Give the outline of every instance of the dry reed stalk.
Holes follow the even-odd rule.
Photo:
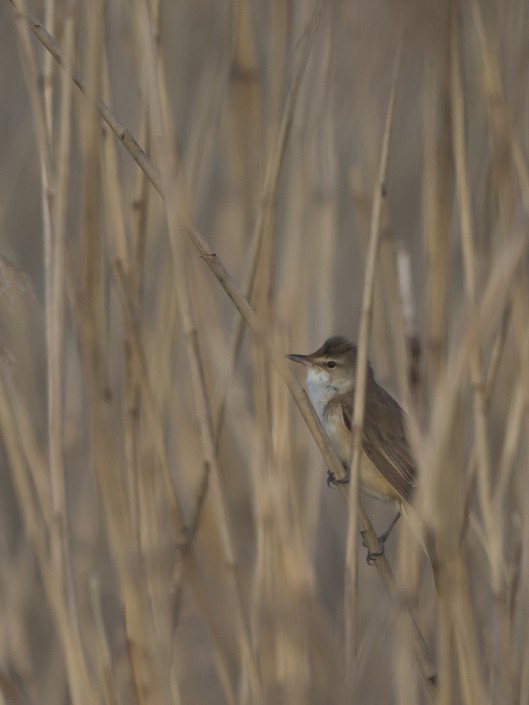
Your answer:
[[[275,247],[273,243],[275,227],[279,182],[280,177],[302,80],[305,73],[318,18],[315,13],[303,39],[301,56],[297,60],[297,65],[288,92],[286,102],[267,162],[255,223],[250,243],[248,260],[246,264],[241,290],[249,302],[257,295],[255,289],[261,287],[261,299],[264,319],[263,328],[267,327],[266,318],[271,316],[271,312],[264,313],[268,309],[269,291],[271,284],[272,269]],[[230,347],[229,373],[215,417],[215,426],[218,442],[224,421],[228,391],[230,387],[233,373],[241,347],[245,321],[244,317],[236,317],[234,324]],[[265,428],[271,425],[263,421]],[[263,256],[266,262],[263,267]],[[262,254],[266,249],[267,255]]]
[[[506,236],[512,229],[519,230],[520,208],[515,188],[505,168],[511,154],[515,173],[519,183],[520,195],[526,213],[529,202],[529,173],[518,136],[514,130],[511,112],[505,96],[505,89],[498,64],[498,59],[492,48],[479,5],[473,1],[471,8],[473,25],[477,35],[481,63],[480,72],[487,111],[487,122],[493,167],[496,179],[501,226]],[[506,564],[503,553],[507,544],[512,542],[507,521],[501,521],[503,532],[495,542],[496,553],[491,556],[500,566],[495,573],[495,608],[497,635],[497,647],[495,651],[497,678],[496,692],[509,699],[514,697],[512,660],[513,656],[511,646],[514,629],[509,603],[510,586],[506,574]],[[517,393],[511,401],[510,412],[506,424],[506,436],[500,461],[497,483],[497,492],[493,498],[493,505],[496,516],[504,518],[499,510],[506,506],[508,475],[505,457],[506,449],[518,432],[519,414],[518,409],[521,402]],[[527,335],[521,333],[527,321],[524,302],[527,295],[527,282],[521,278],[513,294],[512,323],[519,356],[527,341]],[[527,390],[528,368],[524,355],[519,357],[520,375],[525,382],[520,389]],[[487,544],[487,552],[492,551]]]
[[[32,487],[24,456],[24,441],[16,424],[16,420],[9,407],[9,400],[13,392],[8,389],[3,379],[0,406],[1,424],[3,438],[11,459],[15,486],[24,515],[24,525],[34,549],[39,565],[47,599],[56,621],[66,663],[73,701],[81,703],[84,698],[91,702],[97,702],[89,680],[84,659],[74,621],[68,611],[68,604],[64,598],[64,589],[62,583],[62,573],[55,573],[48,557],[48,550],[46,544],[46,532],[39,515],[38,508],[32,496]]]
[[[352,668],[354,661],[354,648],[353,644],[355,604],[354,589],[356,582],[357,526],[362,527],[362,522],[357,515],[360,459],[362,451],[362,434],[364,414],[367,373],[367,359],[373,309],[374,289],[381,229],[382,206],[384,198],[389,156],[389,149],[397,82],[400,64],[401,42],[399,41],[396,53],[391,86],[385,118],[379,167],[373,195],[369,246],[365,268],[362,308],[358,338],[358,354],[355,385],[355,399],[351,431],[352,439],[352,457],[350,467],[350,495],[346,554],[345,623],[345,651],[346,667]]]
[[[261,341],[269,351],[279,371],[284,371],[284,362],[271,352],[269,345],[264,343],[262,329],[253,312],[216,254],[212,253],[203,239],[188,222],[184,220],[184,228],[208,265],[250,326],[257,340]],[[293,377],[283,372],[289,388],[295,399],[326,457],[327,464],[340,475],[340,464],[325,438],[321,437],[322,429],[304,393],[300,393],[299,387]],[[98,108],[107,123],[120,137],[122,141],[145,171],[152,183],[161,191],[160,180],[149,161],[128,132],[120,126],[105,104],[99,103]],[[62,54],[56,44],[38,23],[33,23],[32,28],[37,37],[52,51],[60,63],[63,63]],[[360,508],[360,522],[363,527],[363,535],[368,545],[375,547],[378,543],[376,536],[364,512]],[[418,641],[417,654],[422,653],[426,660],[423,662],[424,672],[429,679],[430,675],[429,657],[425,656],[424,645],[417,632]],[[391,585],[390,573],[385,560],[378,560],[379,570],[383,570],[383,575],[386,585]],[[74,74],[74,80],[79,87],[84,88],[84,84],[79,75]],[[251,652],[247,647],[245,651],[247,659]]]
[[[104,686],[100,690],[99,697],[103,698],[106,705],[118,705],[119,699],[116,678],[113,667],[111,650],[106,633],[104,620],[100,586],[98,581],[93,577],[89,584],[92,616],[94,627],[92,636],[93,642],[92,650],[96,657],[95,669],[97,673],[97,678],[98,684]]]
[[[228,677],[228,670],[221,656],[222,650],[217,646],[220,638],[214,621],[208,614],[198,571],[195,564],[196,560],[193,547],[194,532],[198,513],[196,512],[189,531],[183,518],[179,500],[174,491],[162,430],[163,426],[161,414],[153,397],[149,379],[145,353],[142,346],[137,323],[137,316],[131,307],[132,297],[127,287],[126,278],[120,266],[116,266],[115,279],[121,299],[122,309],[125,314],[131,357],[131,367],[133,378],[139,385],[144,413],[151,435],[156,441],[157,455],[161,470],[165,491],[165,500],[169,505],[173,531],[180,554],[180,568],[175,580],[173,588],[177,592],[181,590],[184,574],[188,576],[193,586],[193,592],[207,621],[215,645],[216,663],[228,701],[233,702],[233,687]],[[147,495],[145,481],[140,473],[138,490],[140,497]],[[172,615],[171,622],[176,627],[180,610],[177,602],[175,602],[175,614]]]
[[[20,127],[10,129],[1,226],[9,232],[11,212],[31,212],[30,182],[18,187],[24,156],[48,166],[37,180],[52,196],[31,229],[46,228],[46,267],[33,237],[30,270],[44,273],[45,309],[18,292],[7,301],[0,267],[0,311],[8,365],[3,365],[0,426],[6,450],[1,561],[10,565],[1,601],[9,611],[0,652],[0,688],[7,699],[61,701],[145,702],[253,702],[252,658],[259,667],[263,699],[296,703],[366,701],[427,702],[427,695],[412,654],[420,640],[410,619],[410,607],[438,650],[438,702],[523,701],[527,693],[525,642],[529,580],[526,476],[529,318],[524,230],[527,183],[523,102],[512,96],[518,45],[507,28],[522,7],[514,0],[495,24],[492,9],[473,2],[461,17],[459,38],[439,31],[439,46],[424,47],[423,30],[407,34],[393,130],[402,138],[422,120],[424,139],[392,144],[389,186],[382,228],[371,339],[376,372],[390,385],[397,378],[404,406],[411,406],[412,444],[421,470],[418,506],[453,562],[446,566],[448,586],[438,605],[427,581],[418,581],[416,549],[400,526],[398,587],[389,581],[390,601],[365,567],[358,565],[354,678],[343,669],[342,543],[345,529],[335,493],[326,493],[309,436],[300,446],[283,380],[297,401],[331,471],[341,467],[302,391],[278,353],[292,350],[288,337],[316,344],[327,333],[349,330],[364,259],[349,234],[352,213],[342,183],[354,162],[358,183],[367,184],[380,150],[377,127],[390,57],[372,46],[394,45],[394,24],[381,8],[323,4],[295,113],[285,90],[289,57],[302,58],[304,46],[295,44],[312,3],[290,8],[247,2],[208,14],[205,5],[150,2],[115,3],[88,8],[46,0],[46,24],[68,48],[74,33],[83,52],[68,59],[88,69],[89,102],[72,92],[69,73],[57,71],[22,38],[37,136],[35,154],[22,150],[29,129],[21,111]],[[403,314],[392,235],[414,229],[422,188],[424,239],[403,237],[412,259],[420,338],[424,345],[424,416],[407,401]],[[273,202],[262,203],[252,252],[249,236],[261,174],[259,156],[268,150],[280,116],[290,112],[291,125],[266,189]],[[124,160],[94,112],[97,96],[118,105],[162,168],[162,176],[102,103],[97,108],[134,152],[143,169]],[[237,352],[245,319],[257,354],[254,369]],[[248,83],[234,73],[233,45],[238,11],[244,25],[236,61],[251,71]],[[454,160],[465,239],[463,251],[453,211]],[[167,83],[158,117],[142,89]],[[244,316],[235,313],[199,259],[213,269]],[[445,58],[452,44],[452,105],[448,105]],[[470,365],[480,354],[479,391],[468,385]],[[146,174],[171,198],[164,205],[152,197]],[[418,103],[416,73],[425,55],[430,57]],[[364,198],[354,203],[356,222],[370,223]],[[474,293],[461,305],[464,265]],[[215,412],[226,399],[222,443]],[[222,477],[216,497],[206,490],[214,473]],[[258,315],[247,301],[260,281]],[[490,466],[490,482],[482,502],[484,459]],[[61,535],[53,508],[61,507],[67,533]],[[330,153],[329,174],[318,173],[324,151]],[[197,357],[192,382],[185,348]],[[158,64],[148,79],[146,58],[155,54]],[[39,626],[49,637],[45,654],[39,646]],[[231,280],[212,243],[237,275]],[[230,555],[237,563],[239,586],[234,585]],[[423,181],[411,175],[423,157]],[[200,254],[181,242],[186,231]],[[152,35],[152,47],[145,52],[144,31]],[[240,332],[229,342],[232,319]],[[213,236],[206,242],[192,223]]]
[[[462,338],[453,348],[447,366],[446,379],[441,381],[443,393],[437,397],[432,415],[428,444],[421,447],[419,459],[421,468],[428,468],[428,482],[421,486],[425,502],[422,506],[423,516],[433,519],[436,511],[448,513],[446,504],[436,506],[427,494],[434,492],[441,496],[439,489],[441,478],[446,483],[451,434],[453,429],[458,393],[468,367],[469,360],[504,310],[509,292],[508,282],[512,280],[520,266],[520,256],[527,246],[526,239],[520,239],[515,245],[507,245],[490,273],[479,302],[470,309],[469,323]],[[456,665],[451,659],[457,653],[462,678],[471,673],[476,687],[467,693],[471,703],[478,687],[484,693],[484,686],[480,681],[479,671],[482,667],[477,641],[474,608],[468,590],[468,570],[458,549],[453,547],[454,554],[447,553],[444,560],[448,560],[451,568],[450,579],[443,583],[439,610],[439,676],[440,688],[439,697],[442,703],[450,701],[453,686],[452,673]],[[454,653],[453,638],[474,646]],[[454,492],[452,487],[446,485],[443,489],[449,496]],[[447,529],[441,523],[438,536]]]
[[[49,532],[51,568],[57,581],[53,587],[48,587],[48,599],[52,590],[56,591],[55,600],[63,600],[67,606],[70,625],[61,620],[61,635],[65,651],[74,650],[67,654],[68,673],[74,700],[80,702],[89,682],[80,637],[77,610],[72,582],[72,570],[69,558],[68,522],[66,509],[64,469],[62,452],[63,428],[63,397],[62,378],[64,338],[64,245],[66,186],[65,160],[68,156],[69,99],[70,87],[62,86],[65,91],[64,110],[61,116],[61,125],[64,129],[59,146],[59,161],[56,175],[53,171],[50,92],[52,86],[45,84],[44,105],[41,104],[38,87],[37,70],[29,40],[27,24],[24,19],[17,23],[27,73],[27,80],[30,90],[34,123],[38,139],[43,187],[42,200],[44,230],[45,294],[47,344],[48,429],[49,441],[48,467],[50,476],[51,496],[51,510],[46,519]],[[41,569],[44,570],[45,552],[42,546],[40,553]],[[91,688],[86,697],[94,697]],[[45,72],[45,79],[50,77]]]
[[[467,159],[467,150],[464,124],[465,118],[464,97],[460,51],[460,17],[454,8],[452,18],[450,37],[450,77],[454,155],[456,178],[456,188],[460,223],[467,298],[471,305],[476,299],[477,276]],[[483,373],[480,350],[477,346],[469,360],[469,366],[473,395],[474,425],[478,472],[478,494],[485,526],[486,540],[490,548],[497,546],[492,555],[491,569],[497,580],[499,576],[497,571],[501,533],[492,511],[490,481],[490,465],[487,436],[483,381]],[[453,625],[455,640],[466,638],[474,649],[470,658],[461,658],[460,662],[465,701],[469,703],[477,702],[485,696],[482,665],[475,656],[478,637],[469,594],[462,589],[468,577],[462,574],[458,583],[460,599],[462,603],[459,615],[454,608]],[[446,533],[444,537],[446,544],[444,548],[450,561],[454,553],[458,530],[456,524],[454,532]],[[468,650],[461,648],[465,656]],[[468,679],[472,684],[471,688],[467,683]]]
[[[448,128],[445,68],[438,56],[429,57],[424,70],[423,109],[424,116],[423,199],[423,223],[426,269],[425,273],[428,317],[427,322],[427,339],[426,343],[428,386],[429,392],[436,387],[444,365],[446,352],[444,348],[447,335],[447,289],[449,278],[448,266],[449,240],[448,236],[451,210],[450,175],[450,162],[451,154]],[[441,139],[437,136],[441,131]]]
[[[156,57],[154,46],[148,32],[150,22],[141,7],[138,15],[144,32],[141,38],[145,51],[151,88],[150,100],[152,121],[159,144],[162,177],[165,193],[174,193],[178,203],[174,205],[166,201],[166,214],[176,276],[176,289],[188,351],[194,394],[201,430],[204,458],[210,470],[210,486],[216,514],[227,574],[232,592],[233,608],[237,621],[236,629],[241,649],[242,664],[249,681],[253,698],[260,702],[262,695],[259,667],[251,643],[248,618],[245,606],[240,573],[225,491],[216,456],[212,412],[204,377],[202,355],[194,322],[184,266],[186,257],[181,233],[185,228],[181,211],[189,212],[174,158],[170,158],[169,154],[176,154],[174,147],[168,153],[167,146],[172,144],[170,129],[171,121],[169,115],[163,65],[160,56]]]
[[[468,300],[472,304],[476,299],[477,270],[472,220],[464,122],[465,118],[460,51],[459,17],[454,10],[452,20],[450,48],[451,52],[451,91],[454,156],[456,175],[456,185],[458,200],[466,288]],[[474,396],[474,418],[478,464],[478,492],[486,528],[487,538],[491,546],[500,533],[493,519],[490,502],[490,463],[488,450],[482,365],[480,351],[476,349],[470,363],[470,373]]]
[[[292,340],[298,340],[308,347],[337,330],[338,320],[337,312],[340,295],[336,289],[337,273],[340,250],[338,243],[338,162],[335,148],[336,129],[333,105],[336,98],[332,77],[335,58],[333,42],[332,15],[328,9],[320,15],[318,35],[315,39],[300,96],[297,117],[290,140],[290,152],[300,155],[300,159],[289,168],[285,199],[288,204],[282,228],[287,240],[279,255],[281,264],[281,279],[277,289],[276,308],[281,327],[286,327]],[[327,488],[323,485],[317,455],[307,460],[301,476],[304,490],[300,503],[300,520],[307,529],[305,533],[305,546],[315,552],[319,539],[318,527],[322,517],[322,501]],[[299,268],[310,275],[296,278],[290,274]],[[284,349],[293,349],[291,341]],[[296,497],[293,485],[291,497]],[[295,481],[296,475],[292,472],[291,477]],[[307,3],[306,12],[311,9]]]

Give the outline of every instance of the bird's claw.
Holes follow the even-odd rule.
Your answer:
[[[327,486],[330,488],[342,484],[347,484],[349,481],[349,474],[342,478],[336,478],[335,474],[331,470],[327,470]]]
[[[329,470],[327,470],[327,485],[330,489],[331,488],[335,486],[336,482],[335,476],[333,472]]]
[[[385,542],[387,538],[387,534],[383,534],[378,537],[379,547],[377,551],[372,551],[369,546],[364,539],[361,544],[367,549],[366,562],[370,565],[374,565],[375,559],[380,556],[384,554],[385,550]]]
[[[371,551],[370,547],[366,543],[363,539],[363,546],[367,549],[367,553],[366,560],[369,565],[374,565],[374,559],[384,554],[385,547],[385,543],[395,525],[401,516],[401,512],[399,511],[385,532],[378,537],[379,545],[378,551]]]
[[[370,565],[374,565],[376,558],[384,554],[385,548],[384,542],[380,540],[379,545],[379,549],[376,551],[372,551],[367,547],[368,549],[366,557],[366,562]]]

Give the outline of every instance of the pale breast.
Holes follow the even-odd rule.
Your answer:
[[[307,375],[307,391],[314,407],[331,441],[344,465],[350,466],[351,454],[351,434],[345,423],[341,400],[334,389],[330,386],[328,374],[323,371],[310,368]],[[368,494],[382,501],[390,502],[395,501],[400,503],[400,498],[397,492],[379,471],[370,459],[362,452],[359,476],[361,489]]]
[[[326,414],[322,420],[326,431],[341,459],[344,464],[349,464],[351,456],[351,434],[345,425],[341,412]]]
[[[330,384],[329,374],[322,370],[314,368],[309,368],[307,372],[307,392],[313,406],[322,422],[325,423],[325,410],[329,402],[336,396],[336,392]]]

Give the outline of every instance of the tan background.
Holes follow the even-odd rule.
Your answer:
[[[527,406],[528,401],[526,248],[528,195],[527,8],[523,0],[455,5],[427,2],[323,2],[312,21],[313,3],[258,0],[154,2],[28,2],[28,8],[70,52],[83,74],[165,174],[177,162],[179,181],[166,179],[166,205],[74,86],[70,99],[65,76],[5,0],[0,5],[0,192],[2,357],[0,543],[0,690],[7,703],[420,703],[429,701],[402,614],[410,605],[435,659],[440,703],[529,702],[527,651]],[[402,44],[382,221],[370,356],[379,379],[419,421],[423,429],[414,441],[421,479],[421,506],[443,554],[444,592],[438,599],[426,559],[402,521],[388,542],[387,558],[398,569],[398,596],[391,598],[357,546],[352,602],[344,607],[347,506],[338,492],[326,490],[324,463],[282,381],[246,327],[239,354],[234,353],[239,315],[185,235],[190,220],[251,298],[266,337],[281,352],[311,352],[330,334],[358,335],[372,204],[399,38]],[[396,253],[409,254],[421,352],[421,405],[410,400]],[[365,502],[379,531],[391,520],[391,508]],[[189,361],[197,339],[205,375],[203,388]],[[171,122],[164,133],[156,117],[159,95]],[[212,419],[216,453],[210,455],[204,413]],[[188,531],[200,515],[196,536],[175,527],[176,505]],[[457,140],[457,117],[461,113],[465,148]]]

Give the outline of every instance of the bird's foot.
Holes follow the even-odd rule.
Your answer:
[[[387,537],[384,535],[378,537],[379,543],[379,549],[373,552],[369,547],[364,540],[363,545],[367,549],[366,562],[370,565],[374,565],[375,559],[383,555],[385,551],[385,541]]]
[[[371,551],[368,545],[363,540],[363,546],[368,549],[366,560],[369,565],[373,565],[374,559],[384,554],[385,547],[385,543],[395,525],[401,516],[400,510],[396,515],[387,529],[383,534],[378,537],[379,545],[379,551]]]
[[[342,478],[336,478],[335,474],[329,470],[327,472],[327,483],[328,487],[333,487],[342,484],[347,484],[349,481],[349,472]]]

